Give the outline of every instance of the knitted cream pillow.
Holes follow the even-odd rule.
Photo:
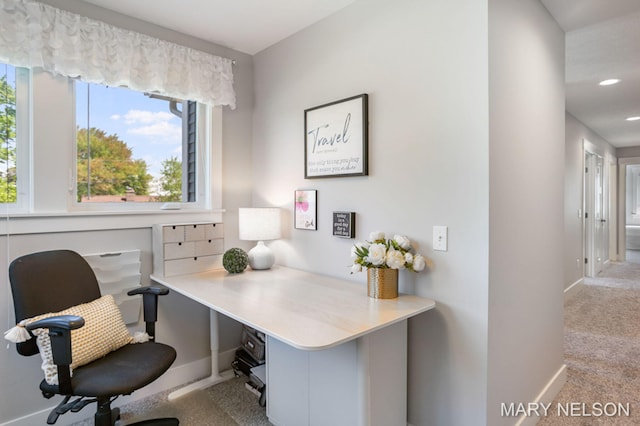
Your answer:
[[[127,344],[132,343],[133,339],[125,325],[120,311],[112,295],[105,295],[100,298],[88,303],[75,306],[59,312],[43,314],[26,320],[21,324],[27,324],[42,319],[59,315],[76,315],[84,318],[86,324],[82,327],[71,331],[72,347],[72,355],[71,374],[73,369],[95,360]],[[48,335],[48,329],[39,328],[31,331],[37,338],[37,342],[43,362],[42,366],[46,382],[51,385],[58,385],[57,367],[53,361],[50,339]]]

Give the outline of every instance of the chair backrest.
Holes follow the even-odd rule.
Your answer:
[[[98,282],[93,271],[84,258],[74,251],[66,250],[55,250],[29,254],[16,259],[9,265],[9,276],[13,298],[16,322],[41,314],[63,310],[72,306],[93,301],[101,296]],[[34,338],[25,342],[17,344],[17,349],[20,354],[25,356],[37,354],[38,349]]]

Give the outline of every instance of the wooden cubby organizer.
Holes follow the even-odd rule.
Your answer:
[[[201,272],[221,267],[224,250],[224,229],[222,223],[210,223],[203,223],[158,224],[153,226],[153,274],[166,277]]]

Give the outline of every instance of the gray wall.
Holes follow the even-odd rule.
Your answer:
[[[400,279],[403,289],[438,300],[438,309],[410,321],[409,364],[409,422],[415,425],[440,424],[509,424],[513,419],[498,419],[500,401],[532,401],[562,365],[562,234],[564,110],[563,34],[538,1],[513,2],[381,1],[359,2],[255,56],[254,171],[256,203],[282,206],[292,216],[292,193],[298,188],[318,189],[318,232],[290,230],[283,240],[273,243],[279,263],[364,282],[364,275],[349,275],[349,249],[353,242],[331,237],[331,211],[350,210],[358,213],[357,239],[364,239],[373,230],[407,234],[434,263],[429,272],[416,275],[402,273]],[[357,178],[303,180],[303,109],[364,92],[370,95],[370,176]],[[434,252],[431,248],[432,226],[449,225],[449,252]]]
[[[513,418],[501,417],[500,403],[534,401],[563,365],[563,260],[564,126],[564,33],[541,4],[537,1],[489,0],[490,152],[489,286],[488,425],[513,425]]]
[[[633,147],[629,147],[617,148],[615,151],[618,158],[640,157],[640,146],[635,146]]]

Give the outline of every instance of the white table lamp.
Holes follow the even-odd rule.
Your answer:
[[[264,244],[264,240],[273,240],[281,237],[281,229],[280,208],[239,208],[239,236],[240,240],[258,241],[256,246],[248,252],[249,264],[252,269],[268,269],[275,263],[275,257],[273,251]]]

